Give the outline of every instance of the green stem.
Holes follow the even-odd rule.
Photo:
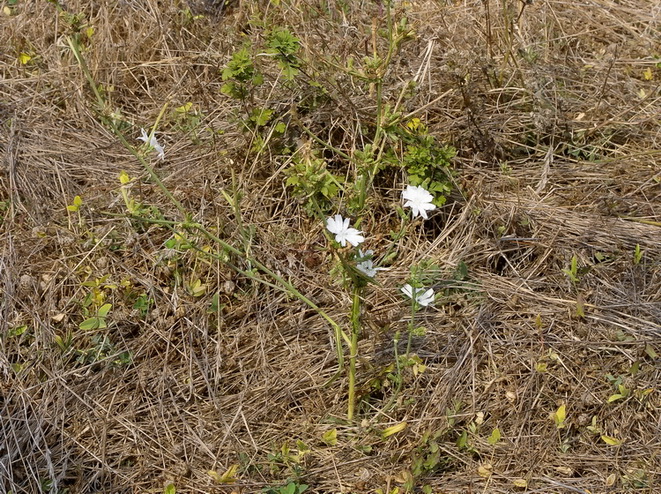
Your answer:
[[[294,285],[252,257],[212,234],[201,225],[187,220],[191,217],[185,208],[172,194],[163,183],[153,169],[131,144],[126,139],[113,120],[108,118],[103,114],[106,104],[78,47],[77,41],[70,36],[67,41],[97,100],[99,107],[99,117],[114,133],[126,149],[131,152],[170,201],[179,211],[186,220],[183,224],[190,228],[194,228],[226,250],[239,256],[247,262],[273,279],[278,285],[270,283],[251,272],[235,268],[240,273],[256,281],[279,289],[297,298],[312,309],[331,325],[335,334],[338,363],[338,371],[323,386],[327,386],[339,376],[344,366],[344,354],[342,346],[343,339],[350,347],[352,340],[329,315],[308,298],[298,291]],[[144,221],[163,224],[174,230],[176,225],[182,225],[182,223],[155,220],[143,217]],[[159,114],[155,125],[161,120],[167,106],[167,102]]]

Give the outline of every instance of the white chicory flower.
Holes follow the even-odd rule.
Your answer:
[[[387,268],[374,268],[372,257],[374,253],[372,250],[367,250],[364,252],[359,249],[357,259],[364,259],[356,264],[356,268],[368,277],[370,278],[374,278],[378,271],[387,270]]]
[[[145,130],[146,129],[141,128],[141,136],[137,138],[146,143],[158,153],[157,156],[160,160],[164,160],[164,148],[159,143],[154,135],[150,137]]]
[[[402,293],[403,293],[408,297],[415,300],[420,306],[426,307],[430,305],[434,302],[434,292],[433,288],[426,290],[426,292],[424,288],[414,288],[409,284],[405,284],[401,289]]]
[[[347,242],[353,246],[357,246],[365,240],[362,232],[354,228],[349,227],[350,222],[349,218],[344,219],[341,215],[337,214],[333,217],[329,217],[327,220],[327,228],[331,233],[335,234],[335,240],[343,246],[341,247],[345,247]]]
[[[422,187],[408,185],[405,191],[403,191],[402,195],[405,202],[404,207],[410,207],[412,210],[413,219],[420,214],[424,219],[428,219],[427,211],[432,211],[437,208],[432,202],[434,198],[431,193],[430,193]]]

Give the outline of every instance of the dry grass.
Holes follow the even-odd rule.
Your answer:
[[[636,0],[571,2],[536,0],[529,5],[507,0],[395,2],[394,18],[408,17],[417,33],[396,56],[384,83],[384,98],[393,103],[411,78],[419,85],[404,101],[403,113],[421,118],[435,137],[456,147],[457,188],[447,205],[424,225],[416,222],[394,246],[398,254],[390,270],[366,294],[358,380],[364,399],[357,422],[346,423],[346,377],[324,386],[337,369],[332,332],[323,319],[296,300],[189,250],[174,261],[163,246],[172,232],[154,225],[139,225],[126,219],[117,177],[122,170],[145,179],[130,190],[140,202],[157,207],[170,220],[181,216],[102,120],[93,95],[65,40],[77,28],[49,2],[21,0],[3,3],[13,15],[1,15],[0,88],[0,205],[0,490],[15,493],[159,492],[171,480],[180,492],[256,492],[297,478],[313,492],[392,492],[418,458],[431,455],[425,434],[436,434],[439,463],[414,482],[438,492],[657,492],[661,487],[661,402],[659,395],[661,336],[661,103],[658,40],[661,33],[661,10],[656,1]],[[220,70],[242,43],[261,45],[265,27],[288,26],[301,40],[306,73],[289,89],[265,60],[266,83],[255,95],[255,104],[274,109],[290,126],[290,146],[309,146],[297,123],[304,123],[320,139],[350,154],[369,142],[375,119],[374,92],[321,60],[361,60],[373,47],[372,25],[384,28],[384,8],[377,2],[211,2],[176,1],[66,2],[67,13],[83,13],[94,34],[81,42],[94,80],[105,87],[109,111],[121,110],[132,144],[141,127],[151,128],[166,100],[172,109],[191,101],[202,117],[198,127],[185,129],[167,111],[157,131],[167,156],[155,169],[169,190],[200,221],[237,246],[242,244],[239,221],[255,230],[248,243],[254,257],[286,277],[337,320],[345,324],[352,300],[328,273],[332,263],[319,222],[310,218],[284,185],[289,156],[268,145],[263,153],[250,152],[252,136],[241,129],[242,104],[222,95]],[[392,335],[406,328],[408,311],[398,291],[412,264],[431,258],[447,279],[463,261],[471,279],[420,315],[428,333],[414,340],[414,349],[428,367],[418,378],[408,377],[392,410],[383,411],[391,392],[370,389],[393,361]],[[397,170],[380,178],[371,194],[372,213],[363,220],[369,246],[379,253],[388,246],[404,174]],[[113,306],[107,330],[80,331],[88,281],[107,275],[118,287],[103,290]],[[312,448],[296,465],[269,457],[299,439]],[[579,265],[592,267],[574,288],[564,272],[575,254]],[[238,463],[236,482],[216,484],[207,471],[223,472]],[[607,403],[616,390],[606,375],[620,377],[631,396]],[[209,287],[201,298],[189,295],[184,284],[199,278]],[[145,318],[133,307],[136,293],[154,300]],[[566,403],[567,427],[558,430],[549,415]],[[383,441],[379,431],[404,420],[408,429]],[[65,209],[76,194],[83,198],[82,221]],[[242,196],[240,219],[219,190]],[[314,77],[328,93],[318,104],[306,77]],[[352,163],[334,160],[335,171],[352,178]],[[320,436],[336,427],[339,443],[325,446]],[[607,446],[600,434],[621,439],[621,446]],[[503,438],[494,446],[487,441],[495,427]],[[644,254],[640,263],[631,261],[637,244]],[[64,351],[56,342],[69,336],[72,344]],[[208,311],[215,292],[221,309]],[[465,430],[469,447],[456,446]],[[19,61],[21,52],[33,57],[26,65]],[[129,350],[130,364],[117,360]]]

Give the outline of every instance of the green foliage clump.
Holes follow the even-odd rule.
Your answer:
[[[251,87],[258,86],[263,83],[263,75],[255,68],[250,51],[247,47],[246,46],[234,53],[230,61],[222,72],[222,80],[227,82],[221,88],[221,92],[233,98],[243,100],[248,96]]]
[[[288,168],[284,172],[287,177],[286,185],[291,187],[293,195],[303,200],[307,208],[313,210],[317,208],[325,212],[332,204],[330,200],[337,196],[342,186],[343,178],[330,173],[327,168],[325,159],[304,153],[304,155],[298,159]]]
[[[300,62],[297,56],[300,49],[300,40],[293,35],[288,29],[279,27],[272,30],[268,38],[267,44],[268,48],[267,53],[273,55],[279,67],[283,72],[285,79],[291,81],[299,73]]]
[[[442,206],[446,201],[446,197],[452,190],[451,179],[451,161],[456,155],[456,149],[447,145],[442,146],[438,144],[433,136],[427,135],[419,135],[414,138],[412,143],[407,144],[402,163],[408,175],[408,180],[411,185],[423,187],[435,196],[433,203],[437,206]]]

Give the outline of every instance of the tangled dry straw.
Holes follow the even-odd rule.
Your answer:
[[[412,78],[419,88],[406,97],[403,113],[423,119],[433,136],[458,148],[456,189],[446,207],[397,242],[398,258],[366,296],[358,375],[361,394],[366,397],[357,423],[345,423],[346,389],[344,378],[323,386],[337,369],[331,329],[316,313],[274,288],[257,285],[220,262],[195,265],[185,257],[180,268],[194,270],[209,288],[198,298],[177,285],[163,245],[172,233],[160,227],[139,228],[125,218],[117,177],[122,170],[145,179],[132,192],[171,219],[179,215],[98,115],[120,109],[131,140],[153,124],[166,100],[174,107],[192,102],[201,119],[197,132],[167,121],[158,129],[168,158],[155,166],[165,185],[195,218],[240,245],[237,211],[219,194],[221,189],[240,193],[241,222],[254,228],[250,248],[254,257],[283,275],[337,320],[346,323],[351,298],[332,280],[321,224],[311,220],[283,184],[287,157],[273,151],[251,152],[251,139],[236,122],[242,106],[221,93],[221,69],[240,45],[260,42],[260,20],[292,29],[329,98],[302,116],[293,110],[311,95],[285,87],[273,72],[259,102],[296,122],[300,117],[319,139],[349,153],[363,148],[375,117],[374,94],[320,60],[362,59],[375,43],[373,26],[384,28],[381,2],[183,2],[74,0],[61,5],[33,0],[1,4],[0,98],[0,491],[15,493],[161,492],[169,481],[181,492],[257,492],[296,479],[315,493],[388,491],[402,486],[416,460],[431,453],[425,434],[435,434],[440,460],[415,481],[440,493],[494,492],[658,492],[661,487],[661,403],[659,397],[661,338],[661,106],[659,54],[661,11],[657,2],[647,0],[395,2],[394,16],[407,16],[417,33],[395,57],[384,86],[386,100],[393,102]],[[371,389],[393,360],[392,334],[407,327],[408,310],[397,292],[413,263],[432,258],[447,280],[463,262],[469,275],[458,291],[444,284],[444,297],[421,317],[428,332],[413,343],[427,370],[407,380],[393,408],[383,409],[388,392]],[[105,276],[116,285],[125,281],[155,302],[145,318],[117,290],[107,289],[114,305],[109,329],[92,334],[79,330],[87,281]],[[361,227],[374,239],[372,249],[386,248],[404,178],[397,172],[374,183],[373,214]],[[83,49],[92,76],[104,89],[109,108],[100,110],[66,40],[80,25],[94,27]],[[311,448],[296,465],[276,456],[285,443],[295,450],[297,439]],[[84,199],[82,230],[65,208],[77,194]],[[574,255],[584,271],[576,288],[565,273]],[[234,464],[241,466],[233,480],[219,485],[208,472],[223,473]],[[566,428],[558,429],[549,415],[566,404]],[[384,440],[378,432],[406,420],[408,428]],[[324,444],[321,435],[336,427],[338,444]],[[608,404],[620,383],[632,394]],[[56,342],[69,337],[72,349],[64,353]],[[219,311],[209,312],[212,294],[218,294]],[[497,427],[502,438],[493,445],[487,440]],[[305,135],[297,134],[291,143],[307,146]],[[601,436],[617,438],[621,445],[606,445]],[[637,244],[643,254],[639,264],[632,261]],[[467,430],[469,446],[456,445]],[[333,164],[348,174],[349,163]]]

